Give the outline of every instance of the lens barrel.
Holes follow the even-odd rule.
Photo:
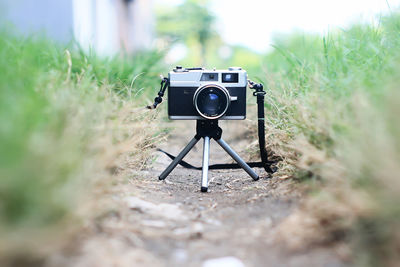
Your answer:
[[[230,104],[230,97],[229,93],[227,89],[219,85],[209,84],[204,86],[197,89],[194,95],[193,101],[196,109],[201,116],[207,119],[217,119],[223,116],[226,112]]]

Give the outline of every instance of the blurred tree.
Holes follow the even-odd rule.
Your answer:
[[[164,9],[159,12],[157,30],[160,37],[166,38],[169,43],[183,42],[190,48],[193,46],[197,47],[199,58],[197,63],[201,63],[201,66],[205,66],[207,62],[206,59],[208,47],[211,39],[212,39],[218,36],[214,30],[215,16],[211,13],[208,0],[185,0],[183,3],[175,8]]]

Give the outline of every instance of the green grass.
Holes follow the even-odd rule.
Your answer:
[[[269,138],[276,152],[285,158],[280,172],[290,171],[293,176],[308,181],[317,181],[319,187],[312,197],[318,208],[305,211],[316,216],[331,216],[338,225],[320,225],[326,235],[345,232],[340,241],[350,241],[355,261],[362,266],[390,265],[398,261],[400,238],[400,176],[400,96],[398,82],[400,78],[400,16],[396,12],[381,19],[379,25],[355,25],[347,29],[334,31],[323,37],[298,33],[277,37],[273,51],[263,58],[266,76],[262,77],[258,57],[250,51],[238,46],[229,62],[246,68],[252,78],[260,76],[267,88],[266,103]],[[106,59],[68,47],[61,47],[47,40],[34,38],[21,39],[3,31],[0,35],[0,197],[0,250],[11,245],[11,240],[23,244],[27,239],[26,233],[47,230],[72,218],[84,195],[98,179],[112,177],[111,171],[118,167],[117,158],[122,153],[130,153],[131,165],[139,169],[148,158],[149,147],[165,131],[154,126],[154,117],[140,108],[151,101],[159,84],[158,74],[163,71],[160,62],[162,55],[152,52],[138,54],[132,58],[122,59],[118,57]],[[341,207],[331,213],[323,207]]]
[[[99,177],[111,177],[107,169],[113,169],[114,162],[120,153],[126,152],[132,154],[132,166],[141,167],[148,157],[148,151],[152,144],[163,132],[153,127],[154,116],[141,109],[149,103],[159,82],[158,74],[163,68],[160,62],[162,55],[151,52],[139,54],[132,58],[123,59],[119,57],[103,59],[92,53],[86,54],[76,49],[62,47],[47,40],[35,38],[23,39],[2,31],[0,35],[0,122],[0,233],[2,237],[0,248],[11,247],[10,239],[17,237],[20,231],[34,232],[56,226],[74,215],[82,196]],[[27,236],[20,236],[21,240],[17,241],[23,243]]]
[[[400,221],[400,185],[399,181],[400,161],[400,98],[398,81],[400,77],[400,14],[394,13],[380,19],[379,25],[355,25],[348,29],[334,31],[324,37],[301,34],[282,36],[276,41],[275,50],[264,58],[268,69],[266,78],[263,79],[269,90],[267,97],[268,125],[271,131],[284,133],[289,139],[282,153],[296,167],[297,175],[301,173],[322,180],[321,194],[332,193],[338,204],[353,209],[352,227],[347,230],[347,238],[351,238],[358,264],[365,266],[376,266],[380,264],[392,264],[398,260],[398,253]],[[306,139],[307,146],[299,142]],[[354,205],[354,197],[360,200]]]

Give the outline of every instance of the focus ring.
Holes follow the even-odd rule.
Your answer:
[[[198,88],[195,93],[193,99],[193,103],[197,111],[203,118],[208,119],[217,119],[225,115],[229,107],[230,103],[230,96],[228,90],[224,87],[220,85],[214,84],[208,84]],[[209,99],[218,101],[217,104],[223,103],[222,109],[216,113],[218,114],[212,116],[201,110],[209,106],[199,106],[199,102],[205,101],[204,96],[202,99],[201,93],[205,92],[208,88],[209,94],[205,93],[205,97],[209,97]],[[218,99],[221,95],[223,99],[220,100]]]

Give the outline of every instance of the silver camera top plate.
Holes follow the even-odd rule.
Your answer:
[[[214,84],[218,84],[227,87],[247,87],[247,72],[239,67],[231,67],[225,70],[220,70],[212,69],[210,70],[202,68],[188,68],[186,69],[178,66],[174,70],[169,72],[169,81],[171,87],[199,87],[210,83]]]

